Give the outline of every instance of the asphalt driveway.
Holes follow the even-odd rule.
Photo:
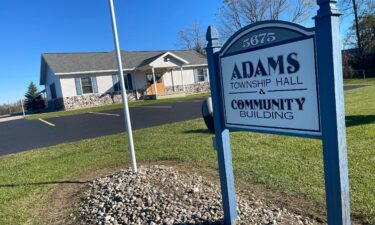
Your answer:
[[[5,122],[0,123],[0,155],[15,153],[31,149],[55,145],[68,142],[118,133],[124,131],[124,119],[122,113],[122,109],[113,110],[52,118],[41,120],[27,120],[23,119]],[[194,119],[201,117],[200,108],[204,99],[198,99],[172,102],[141,106],[137,107],[130,107],[130,113],[133,130],[165,124]]]

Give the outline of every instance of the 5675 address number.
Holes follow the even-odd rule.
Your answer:
[[[262,33],[254,35],[245,39],[244,39],[242,47],[247,48],[253,46],[258,46],[256,45],[272,42],[276,40],[276,38],[275,33],[270,32],[268,33]]]

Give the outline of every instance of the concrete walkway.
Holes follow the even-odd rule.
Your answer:
[[[25,117],[21,116],[14,116],[8,115],[10,116],[1,116],[0,119],[0,123],[3,122],[5,122],[15,120],[22,119]]]

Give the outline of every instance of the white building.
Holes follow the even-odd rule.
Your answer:
[[[51,53],[43,54],[41,61],[40,84],[45,86],[49,107],[53,109],[71,109],[117,103],[121,102],[120,87],[118,80],[115,52],[97,52],[95,53]],[[198,53],[192,50],[184,50],[178,51],[174,50],[172,51],[121,51],[123,63],[123,70],[129,101],[134,101],[139,99],[158,98],[162,96],[183,95],[189,93],[209,92],[209,86],[207,62],[205,57]]]

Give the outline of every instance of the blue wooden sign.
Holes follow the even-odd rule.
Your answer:
[[[214,112],[215,144],[218,156],[221,187],[225,224],[236,224],[237,213],[229,134],[229,130],[242,130],[316,138],[321,138],[323,142],[323,151],[327,212],[327,220],[329,225],[350,225],[349,189],[346,144],[345,120],[342,70],[339,37],[339,13],[336,8],[335,0],[316,0],[320,8],[315,19],[315,28],[306,28],[293,23],[278,21],[268,21],[252,24],[243,28],[237,32],[221,47],[218,40],[218,33],[212,25],[208,28],[206,38],[208,42],[206,49],[210,76],[212,103]]]
[[[239,31],[230,38],[220,51],[220,70],[221,92],[223,101],[224,123],[225,127],[235,129],[303,136],[320,137],[321,135],[319,101],[316,67],[315,46],[315,38],[314,31],[295,24],[277,21],[273,22],[262,22],[251,25]]]

